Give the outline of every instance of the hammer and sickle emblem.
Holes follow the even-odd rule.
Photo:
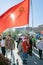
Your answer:
[[[24,11],[24,7],[21,7],[20,10],[20,12],[23,12]]]

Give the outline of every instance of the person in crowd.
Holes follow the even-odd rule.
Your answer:
[[[42,58],[42,51],[43,50],[39,49],[39,56],[41,60]]]
[[[13,59],[13,63],[15,60],[13,52],[13,49],[15,49],[15,45],[14,40],[11,36],[10,33],[6,38],[5,43],[6,51],[6,57],[8,54],[7,53],[12,53],[10,55]],[[10,58],[9,58],[10,60],[12,59]],[[9,57],[9,56],[8,55],[8,57]],[[12,61],[11,60],[11,62],[12,62]]]
[[[39,49],[39,56],[41,60],[42,58],[42,49]],[[40,39],[39,43],[42,44],[43,44],[43,40],[41,36]]]
[[[1,47],[2,53],[5,57],[5,38],[4,36],[1,42]]]
[[[22,44],[21,46],[22,41],[23,40],[21,40],[18,46],[18,54],[22,52]]]
[[[21,44],[22,46],[23,56],[22,54],[23,58],[23,64],[27,64],[28,54],[27,55],[29,45],[29,41],[27,36],[25,36],[24,39]]]
[[[21,43],[22,38],[20,36],[17,41],[17,48],[18,48],[20,41]]]
[[[32,36],[33,47],[34,46],[36,49],[36,40],[35,36]]]
[[[15,48],[14,40],[11,36],[10,34],[9,34],[6,39],[5,42],[6,49],[8,49],[13,50],[11,49]]]
[[[32,48],[33,42],[32,41],[32,37],[29,37],[29,45],[30,45],[29,49],[29,53],[32,57]]]
[[[1,47],[2,35],[0,33],[0,54],[1,52]]]
[[[10,61],[2,54],[0,52],[0,65],[10,65]]]

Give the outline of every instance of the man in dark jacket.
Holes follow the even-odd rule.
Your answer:
[[[29,53],[32,57],[32,47],[33,41],[32,43],[32,38],[30,36],[29,41],[30,46],[29,51]]]

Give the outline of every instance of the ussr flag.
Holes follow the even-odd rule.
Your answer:
[[[0,33],[1,33],[8,28],[15,27],[23,26],[29,24],[28,21],[29,23],[28,19],[29,21],[29,12],[30,4],[30,0],[25,0],[20,3],[12,7],[1,16],[0,17]]]

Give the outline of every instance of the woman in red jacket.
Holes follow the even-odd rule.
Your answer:
[[[23,63],[27,64],[28,54],[27,54],[29,46],[29,41],[28,37],[25,37],[23,43],[22,41],[22,46],[23,56],[22,54],[23,58]]]

